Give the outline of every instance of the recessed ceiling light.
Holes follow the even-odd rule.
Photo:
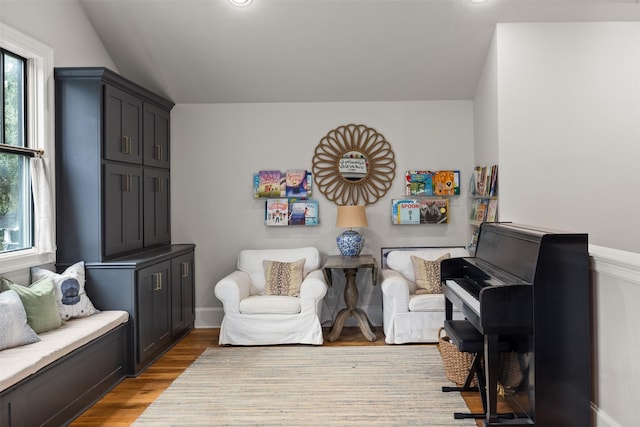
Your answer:
[[[244,7],[249,6],[252,2],[252,0],[229,0],[229,1],[232,5],[240,7]]]
[[[488,0],[468,0],[472,3],[483,3],[487,1]]]

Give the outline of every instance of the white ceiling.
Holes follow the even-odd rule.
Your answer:
[[[490,0],[482,4],[473,4],[466,0],[253,0],[251,7],[239,8],[230,5],[227,0],[79,0],[121,74],[179,103],[381,101],[472,99],[478,77],[496,25],[501,22],[636,21],[640,21],[640,6],[637,0]]]

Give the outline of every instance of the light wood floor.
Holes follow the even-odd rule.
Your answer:
[[[133,423],[142,412],[208,347],[217,346],[219,329],[195,329],[159,359],[143,373],[135,378],[127,378],[72,423],[71,426],[107,426],[111,427],[128,426]],[[332,343],[325,340],[324,346],[386,345],[380,329],[376,331],[378,338],[376,342],[369,342],[363,337],[358,328],[344,328],[342,334],[338,340]],[[462,393],[471,411],[476,412],[482,412],[481,402],[476,393]]]

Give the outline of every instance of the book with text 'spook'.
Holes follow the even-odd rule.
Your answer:
[[[271,226],[284,226],[288,225],[289,210],[288,205],[288,199],[284,198],[278,199],[267,199],[265,206],[265,224]]]
[[[413,224],[444,224],[448,223],[448,199],[444,198],[415,198],[411,199],[398,199],[392,200],[392,223],[400,225]]]
[[[258,172],[257,182],[258,185],[256,193],[256,197],[281,197],[281,181],[282,175],[280,171],[272,170],[262,170]]]

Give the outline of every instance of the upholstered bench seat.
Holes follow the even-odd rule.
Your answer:
[[[2,350],[0,354],[1,363],[0,372],[0,391],[3,391],[80,347],[103,335],[128,320],[128,313],[124,311],[103,311],[87,317],[68,320],[59,328],[51,331],[39,334],[40,341],[28,345]]]

